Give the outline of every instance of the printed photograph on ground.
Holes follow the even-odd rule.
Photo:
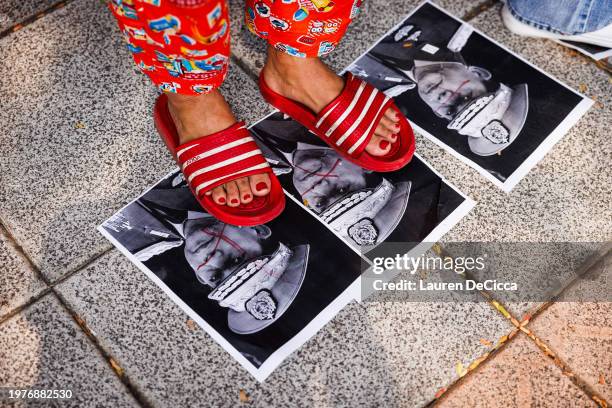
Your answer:
[[[416,154],[405,168],[393,172],[379,173],[366,170],[346,160],[305,128],[280,112],[276,112],[255,124],[251,131],[287,193],[310,210],[348,243],[363,253],[383,242],[406,242],[406,253],[421,241],[435,242],[459,221],[473,207],[474,202],[450,185]]]
[[[340,240],[325,226],[292,200],[288,200],[283,215],[266,224],[254,227],[238,227],[222,223],[202,210],[186,184],[181,173],[176,170],[102,224],[98,229],[121,250],[226,350],[252,374],[261,381],[292,352],[311,337],[354,297],[357,279],[360,275],[362,259],[358,253]]]
[[[504,191],[509,192],[592,105],[593,101],[566,86],[460,20],[427,1],[421,5],[364,54],[349,66],[348,70],[395,98],[397,105],[418,131],[476,169]]]

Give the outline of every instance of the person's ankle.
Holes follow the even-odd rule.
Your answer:
[[[211,134],[215,133],[232,125],[236,120],[221,93],[217,90],[213,90],[211,93],[202,95],[192,95],[168,94],[168,108],[178,133],[180,143],[182,144],[194,139]]]
[[[270,46],[268,49],[267,60],[263,70],[271,73],[275,76],[281,78],[290,84],[292,83],[296,84],[300,83],[303,79],[301,74],[303,70],[308,68],[309,65],[319,64],[320,62],[318,58],[301,58],[292,56],[284,52],[278,50]]]

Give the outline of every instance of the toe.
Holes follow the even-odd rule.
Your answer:
[[[244,204],[251,202],[253,198],[249,182],[248,177],[244,177],[239,179],[238,180],[237,178],[236,183],[238,187],[240,200]]]
[[[397,123],[399,123],[400,119],[400,114],[394,109],[390,108],[385,112],[384,117],[386,118],[392,122]]]
[[[229,181],[231,182],[227,182],[224,186],[227,196],[227,205],[231,207],[236,207],[240,205],[239,190],[237,185],[235,181]]]
[[[394,141],[396,138],[395,134],[396,135],[399,133],[400,129],[399,125],[396,123],[391,121],[387,118],[383,116],[377,128],[377,129],[381,129],[389,133],[391,138],[390,141]],[[379,135],[384,137],[386,135]]]
[[[370,154],[374,156],[382,156],[388,153],[391,147],[391,143],[387,140],[383,138],[376,135],[373,135],[365,150]]]
[[[226,204],[227,200],[226,194],[224,189],[222,185],[213,189],[212,190],[212,197],[213,199],[217,204],[224,205]]]
[[[254,195],[259,196],[263,196],[267,195],[270,191],[271,182],[268,174],[257,174],[249,177],[249,181],[251,189]]]
[[[374,135],[375,136],[381,139],[385,140],[389,142],[394,142],[396,138],[395,133],[394,131],[388,129],[381,123],[379,123],[379,124],[375,130]]]

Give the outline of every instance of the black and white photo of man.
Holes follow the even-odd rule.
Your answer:
[[[287,215],[264,225],[249,227],[239,227],[222,223],[202,210],[188,188],[180,172],[175,172],[105,222],[102,227],[136,259],[146,266],[186,303],[219,331],[250,361],[257,366],[292,333],[296,331],[316,315],[317,308],[322,308],[360,275],[360,258],[317,221],[303,217],[305,212],[295,204],[289,204]],[[330,258],[332,252],[342,258],[324,263],[310,257],[312,251],[321,260]],[[318,272],[314,275],[307,273],[310,267]],[[294,301],[302,305],[292,309]]]
[[[110,233],[122,242],[141,261],[146,261],[168,249],[182,245],[185,260],[190,266],[199,282],[213,289],[207,298],[217,301],[219,306],[228,308],[228,326],[233,332],[242,334],[256,332],[271,324],[282,315],[298,292],[306,272],[309,244],[303,244],[290,248],[282,242],[273,241],[271,229],[266,225],[251,227],[238,227],[222,223],[198,208],[180,173],[171,180],[146,193],[133,205],[123,210],[105,224]],[[162,199],[169,193],[175,193],[171,203]]]
[[[338,234],[357,246],[372,246],[384,241],[395,228],[404,214],[409,199],[410,181],[404,181],[393,183],[383,176],[364,169],[344,159],[333,150],[306,132],[304,128],[280,114],[275,114],[256,125],[253,132],[260,137],[278,136],[276,147],[271,149],[264,147],[263,152],[269,157],[276,158],[272,165],[277,173],[290,173],[292,186],[303,203],[312,210]]]
[[[394,97],[402,112],[428,136],[483,169],[499,184],[503,184],[544,141],[581,101],[582,97],[475,31],[471,26],[454,18],[432,4],[424,3],[363,56],[349,66],[348,70]]]
[[[462,203],[464,198],[446,184],[422,162],[417,157],[404,169],[390,173],[377,173],[365,170],[345,160],[297,123],[279,113],[274,113],[256,124],[251,131],[260,142],[260,146],[286,190],[314,212],[337,233],[353,245],[365,250],[388,240],[408,242],[420,242],[443,219]]]

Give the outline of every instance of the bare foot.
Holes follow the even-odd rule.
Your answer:
[[[182,144],[205,135],[209,135],[225,129],[237,122],[229,106],[222,95],[217,89],[208,94],[197,96],[192,96],[168,93],[168,108],[178,132],[180,144]],[[211,195],[216,203],[233,207],[237,207],[242,203],[246,204],[252,201],[254,196],[266,196],[270,191],[270,179],[268,174],[258,174],[231,181],[213,189],[205,194]]]
[[[344,79],[336,74],[317,58],[302,58],[294,57],[273,48],[269,46],[267,60],[263,69],[266,82],[269,87],[276,92],[292,100],[297,101],[305,105],[317,114],[323,109],[335,98],[340,94],[344,86]],[[392,143],[396,141],[400,129],[398,113],[389,108],[382,117],[375,130],[374,134],[365,149],[370,154],[376,156],[382,156],[390,151]]]

